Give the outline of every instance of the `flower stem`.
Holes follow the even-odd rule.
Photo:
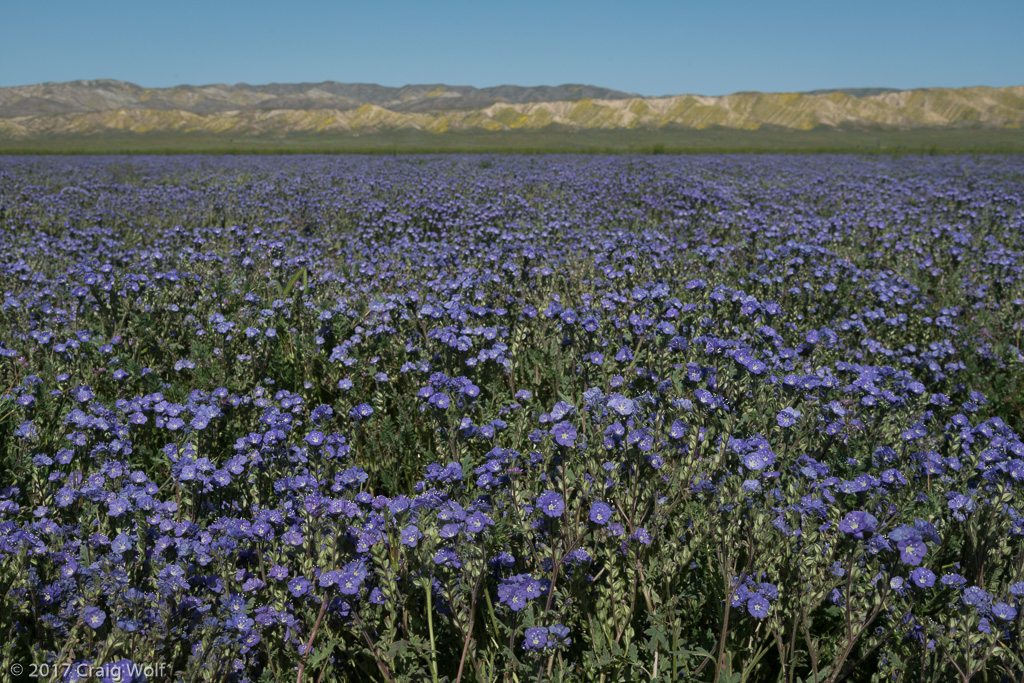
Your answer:
[[[437,659],[435,647],[435,640],[432,615],[433,614],[432,599],[432,582],[425,581],[427,607],[428,629],[429,633],[432,681],[434,683],[438,683],[438,678]]]

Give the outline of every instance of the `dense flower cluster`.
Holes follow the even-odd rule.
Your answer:
[[[178,680],[539,680],[793,680],[900,679],[926,671],[932,680],[1021,679],[1024,584],[1024,354],[1024,164],[1017,158],[912,159],[691,157],[115,158],[44,159],[0,158],[0,606],[4,660],[68,669],[72,663],[136,670],[133,662],[166,663]]]

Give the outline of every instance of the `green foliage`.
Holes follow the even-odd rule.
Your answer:
[[[226,138],[222,135],[197,133],[179,134],[113,134],[85,137],[65,136],[27,140],[0,140],[0,154],[369,154],[378,155],[463,153],[526,154],[578,153],[593,154],[790,153],[807,154],[852,153],[900,157],[923,154],[1024,154],[1024,134],[1019,129],[967,128],[892,130],[883,129],[821,128],[805,131],[766,128],[750,131],[711,127],[707,129],[664,129],[656,131],[639,129],[564,131],[552,130],[432,133],[415,131],[399,131],[348,136],[303,134],[286,137],[250,137]]]

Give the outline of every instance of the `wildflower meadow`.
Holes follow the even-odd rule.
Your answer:
[[[0,679],[98,681],[669,682],[1024,681],[1024,157],[450,155],[446,156],[0,157]]]

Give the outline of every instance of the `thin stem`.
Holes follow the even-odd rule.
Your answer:
[[[432,615],[433,614],[432,595],[432,582],[428,580],[424,582],[426,590],[427,612],[429,637],[430,643],[430,656],[432,679],[432,683],[437,683],[438,679],[437,656],[435,645],[435,639]]]
[[[312,644],[325,612],[328,601],[326,595],[322,600],[322,604],[309,639],[306,644],[306,647],[299,664],[296,683],[301,683],[304,669]]]

